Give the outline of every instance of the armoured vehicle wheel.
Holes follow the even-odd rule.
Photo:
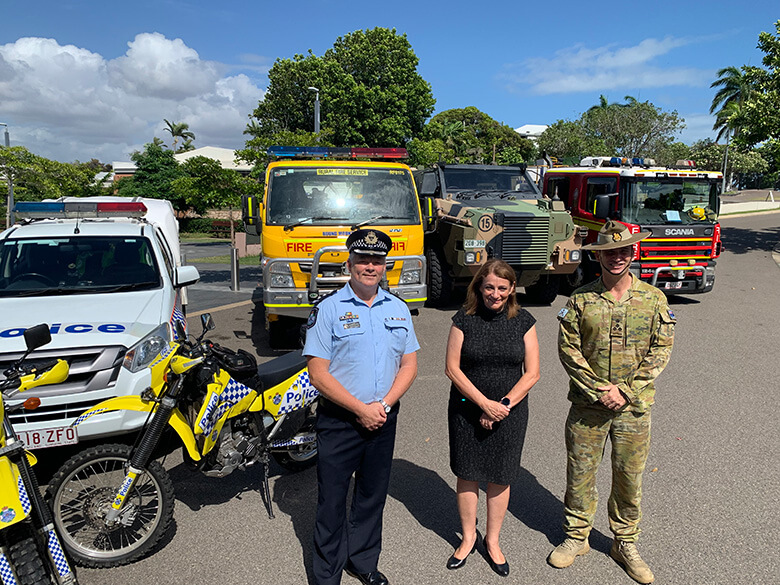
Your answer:
[[[560,286],[560,278],[557,276],[543,276],[533,285],[525,287],[525,290],[528,300],[535,304],[550,304],[554,301],[558,294]]]
[[[120,566],[136,560],[148,553],[161,539],[171,522],[174,509],[174,492],[173,485],[167,473],[159,462],[151,461],[126,496],[125,504],[116,522],[109,524],[105,521],[106,514],[112,507],[112,501],[124,479],[131,452],[131,446],[114,444],[92,447],[69,459],[52,479],[46,494],[54,516],[54,521],[62,542],[76,563],[81,566],[99,568]]]
[[[437,245],[428,246],[426,253],[428,280],[428,288],[427,297],[429,306],[438,307],[446,306],[450,302],[452,295],[453,282],[449,273],[443,250]]]
[[[561,283],[559,293],[569,295],[575,290],[587,282],[585,275],[585,271],[581,263],[573,273],[561,276]]]

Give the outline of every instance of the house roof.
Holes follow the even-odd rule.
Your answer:
[[[244,173],[248,173],[252,170],[253,166],[243,162],[237,163],[235,157],[235,151],[230,149],[208,146],[175,154],[174,158],[180,163],[197,156],[202,156],[216,160],[220,163],[223,168],[235,170]],[[112,166],[114,175],[130,175],[135,173],[137,167],[134,162],[120,161],[113,161]]]
[[[527,124],[522,126],[515,129],[515,131],[525,137],[539,137],[543,131],[549,127],[547,125],[531,124]]]
[[[250,172],[253,167],[243,162],[237,163],[235,157],[235,151],[231,149],[208,146],[192,150],[175,154],[174,157],[180,163],[197,156],[201,156],[213,159],[219,161],[222,167],[227,169],[231,169],[242,172]]]

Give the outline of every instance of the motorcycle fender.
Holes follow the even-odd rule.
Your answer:
[[[138,396],[119,396],[101,402],[91,408],[78,417],[71,425],[75,427],[91,417],[95,415],[122,410],[127,410],[143,412],[147,412],[151,411],[155,403],[150,401],[144,401]]]
[[[29,515],[32,505],[18,471],[17,467],[6,457],[0,457],[0,495],[0,530],[6,528],[23,520]]]
[[[150,412],[156,403],[149,401],[145,401],[137,396],[123,396],[109,399],[98,404],[80,416],[73,424],[74,427],[93,415],[120,410],[126,410],[142,412]],[[182,414],[178,409],[174,409],[169,423],[179,436],[193,461],[199,461],[201,456],[198,450],[193,432]]]

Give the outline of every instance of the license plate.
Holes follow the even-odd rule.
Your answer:
[[[670,282],[666,282],[664,288],[667,289],[678,289],[682,288],[683,281],[672,281]]]
[[[43,429],[31,431],[25,431],[17,432],[19,439],[23,441],[28,449],[39,449],[74,444],[78,443],[79,440],[77,431],[75,427],[58,427],[60,428]]]

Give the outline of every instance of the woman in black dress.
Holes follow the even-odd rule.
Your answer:
[[[457,504],[462,526],[462,542],[447,562],[447,568],[456,569],[463,566],[469,554],[475,551],[479,537],[476,527],[479,482],[487,482],[487,519],[485,541],[487,560],[495,572],[503,576],[509,575],[509,566],[499,546],[499,533],[508,505],[510,492],[509,484],[519,476],[521,456],[528,418],[527,393],[540,377],[539,350],[534,318],[518,305],[515,294],[516,274],[509,265],[499,259],[490,259],[477,273],[469,286],[465,304],[454,317],[448,340],[445,372],[452,382],[448,413],[451,469],[457,477]]]

